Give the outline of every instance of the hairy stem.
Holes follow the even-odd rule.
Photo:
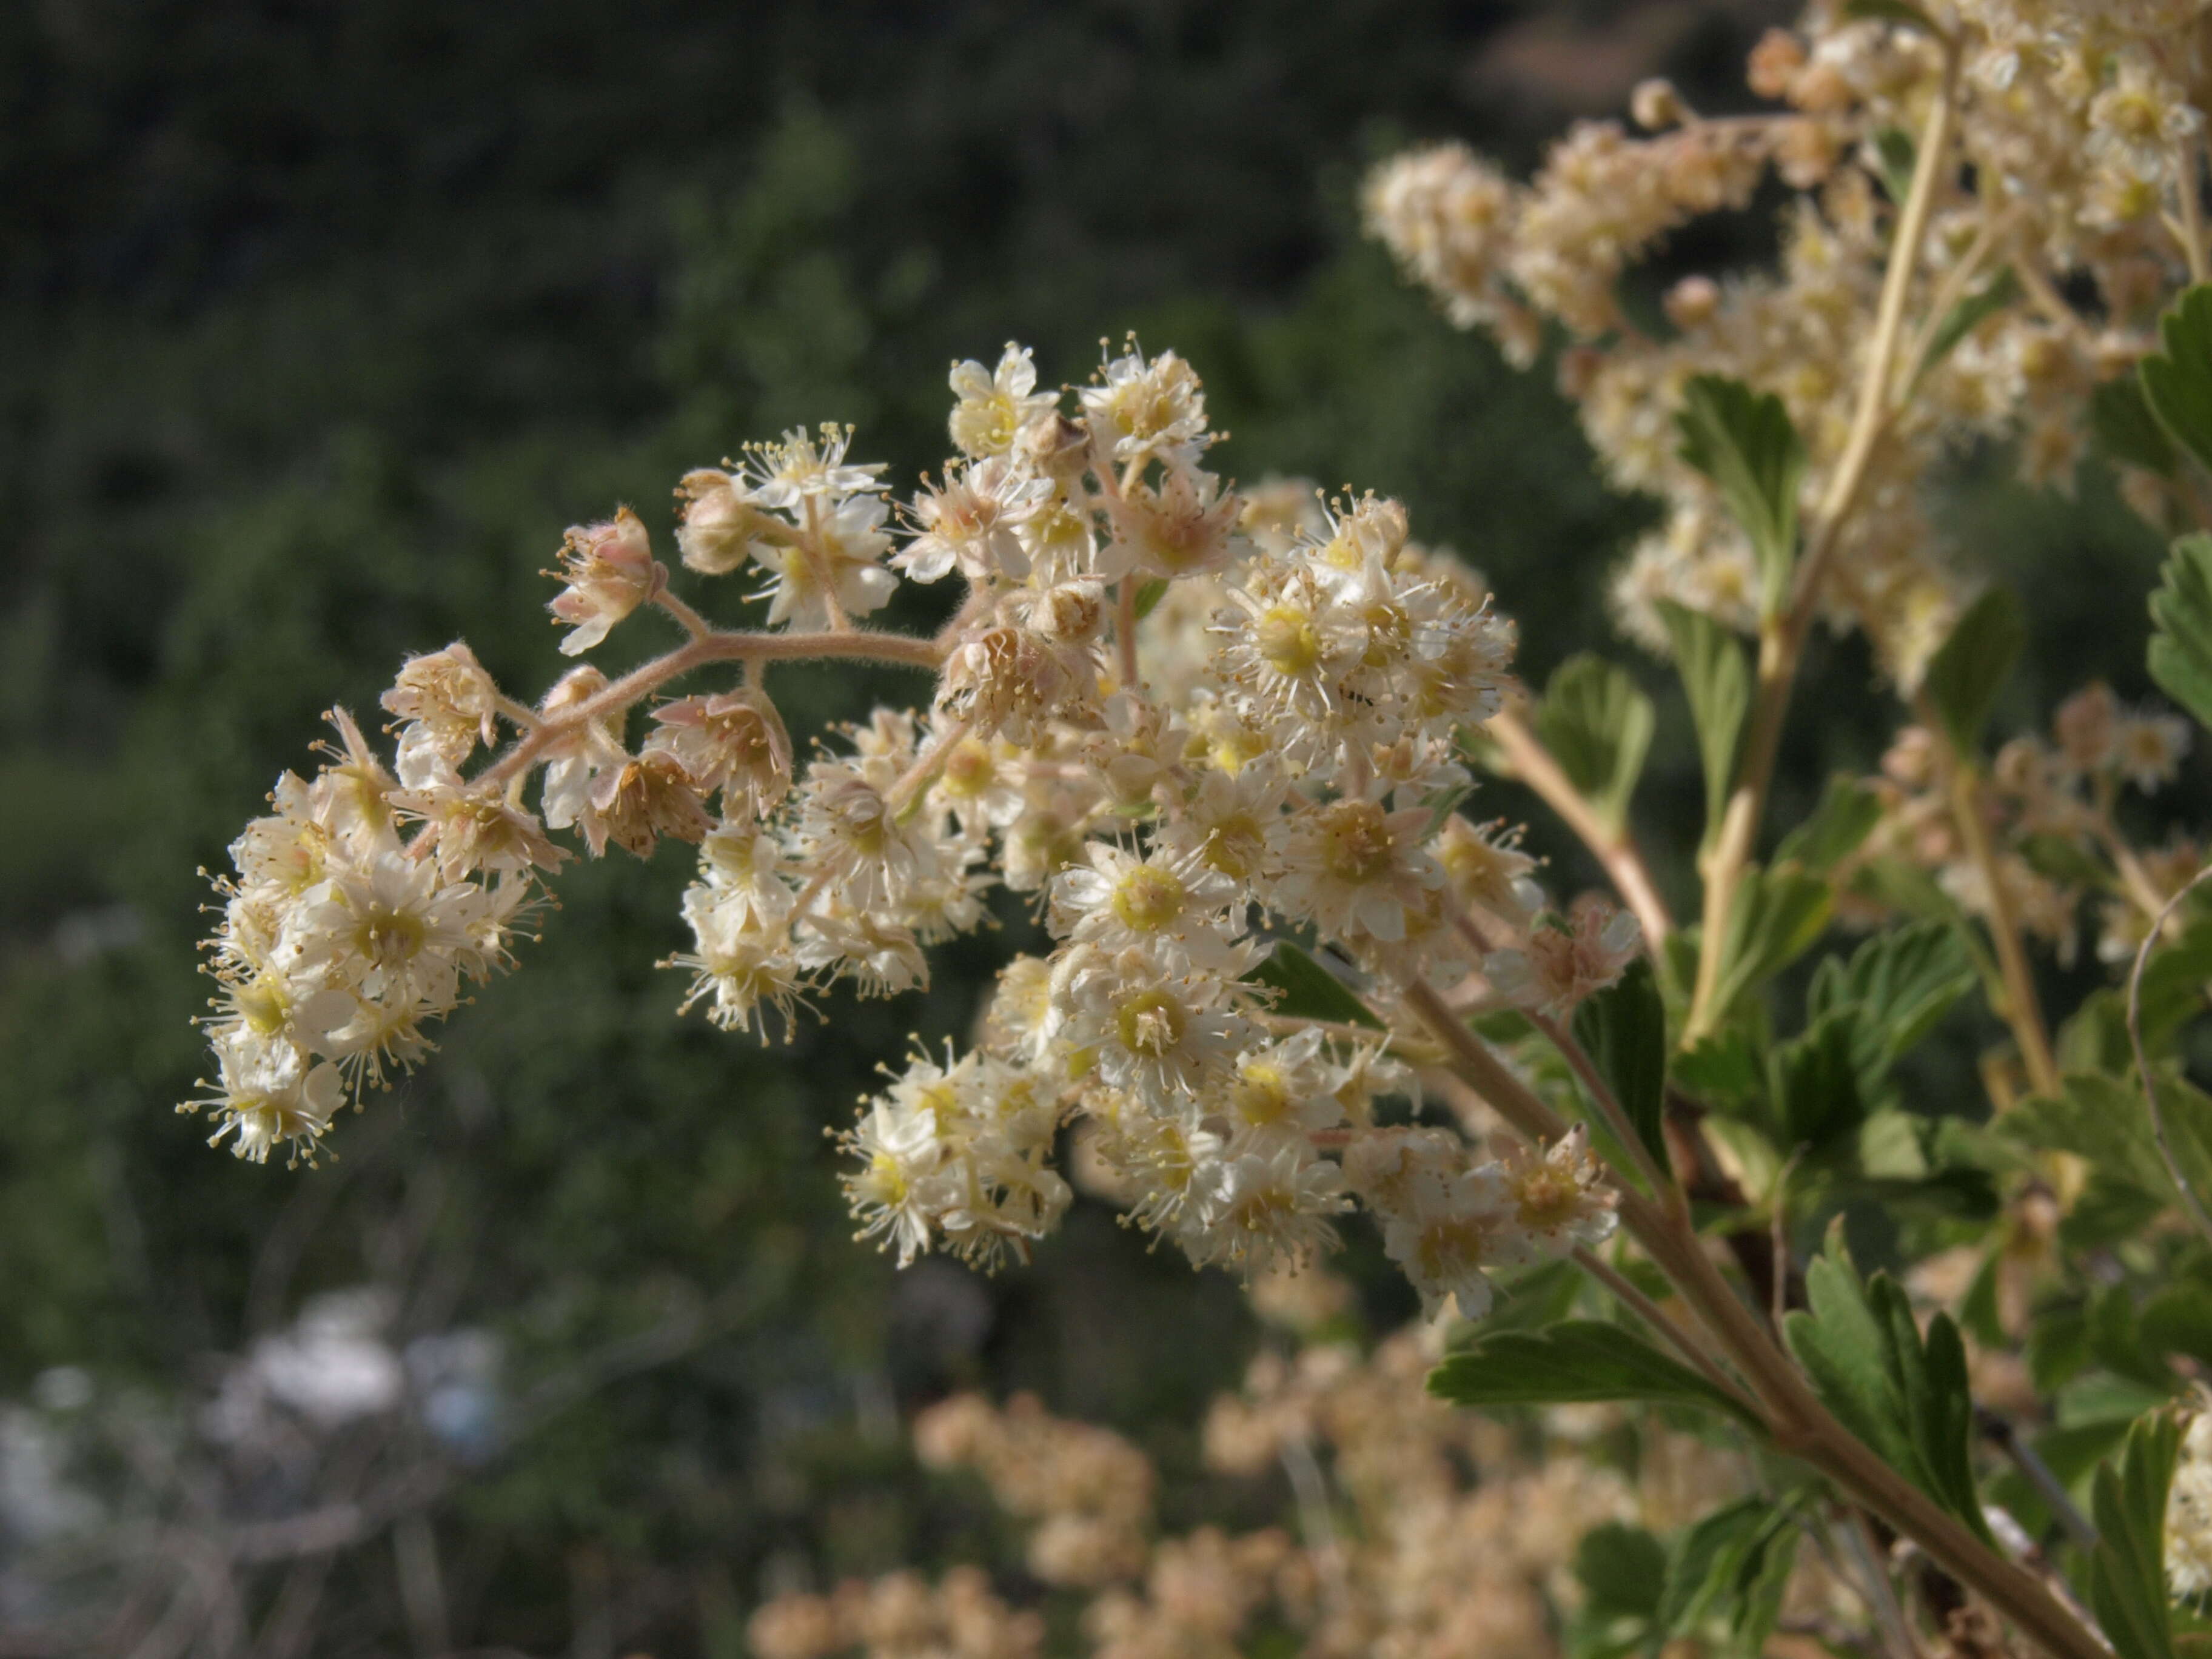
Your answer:
[[[1979,770],[1967,759],[1956,754],[1941,734],[1941,723],[1929,719],[1929,730],[1936,732],[1948,763],[1951,815],[1988,893],[1988,923],[2005,988],[2004,1016],[2020,1048],[2032,1087],[2039,1093],[2054,1094],[2060,1091],[2060,1075],[2012,903],[1982,811]]]
[[[1670,1212],[1616,1179],[1621,1221],[1699,1318],[1720,1353],[1741,1371],[1756,1395],[1775,1445],[1823,1474],[1854,1499],[1914,1540],[1946,1571],[1975,1589],[2054,1659],[2109,1659],[2101,1643],[2029,1572],[1995,1553],[1851,1433],[1826,1410],[1796,1368],[1712,1263],[1687,1217]],[[1431,988],[1416,981],[1403,987],[1405,1004],[1446,1047],[1450,1055],[1446,1093],[1463,1092],[1489,1105],[1523,1134],[1543,1143],[1565,1132],[1564,1121],[1476,1036],[1455,1018]]]
[[[1553,809],[1596,858],[1624,902],[1638,919],[1648,948],[1656,952],[1674,929],[1673,919],[1634,841],[1625,831],[1607,825],[1588,798],[1578,790],[1535,733],[1519,708],[1509,706],[1492,717],[1485,727],[1505,755],[1514,775]]]
[[[936,672],[945,654],[938,641],[905,635],[850,629],[811,635],[714,629],[613,681],[596,694],[554,716],[533,716],[534,722],[501,756],[471,781],[473,787],[496,787],[531,766],[551,746],[590,724],[619,714],[672,680],[711,662],[736,660],[748,664],[826,658],[871,659]]]
[[[1902,337],[1905,310],[1935,199],[1948,169],[1960,55],[1946,37],[1943,78],[1921,133],[1911,185],[1895,229],[1851,428],[1818,509],[1816,525],[1798,565],[1789,605],[1763,625],[1754,705],[1737,775],[1712,851],[1703,871],[1705,883],[1700,960],[1685,1039],[1692,1041],[1710,1032],[1721,1012],[1712,1005],[1720,981],[1719,953],[1726,922],[1762,821],[1783,726],[1803,646],[1816,613],[1823,576],[1865,483],[1872,457],[1892,418],[1891,386]]]

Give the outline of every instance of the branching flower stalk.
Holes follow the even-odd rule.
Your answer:
[[[2100,1659],[2100,1633],[1982,1530],[1978,1496],[1915,1484],[1789,1335],[1786,1215],[1862,1176],[1873,1129],[1934,1158],[1888,1068],[1974,982],[1980,916],[2032,1093],[2065,1095],[2028,951],[2072,957],[2085,902],[2099,906],[2100,959],[2133,964],[2126,1018],[2161,1156],[2192,1218],[2205,1220],[2163,1109],[2139,998],[2149,951],[2190,927],[2197,847],[2130,842],[2115,803],[2175,776],[2189,729],[2092,684],[1984,763],[1938,678],[1972,593],[1936,549],[1922,487],[1962,437],[2011,441],[2033,483],[2070,477],[2096,392],[2158,349],[2157,309],[2201,263],[2200,110],[2162,0],[2028,39],[2008,6],[1965,3],[1856,21],[1824,8],[1753,52],[1751,85],[1781,112],[1707,121],[1662,84],[1638,89],[1639,138],[1609,123],[1578,125],[1524,186],[1452,144],[1386,162],[1368,183],[1369,223],[1461,325],[1483,325],[1523,362],[1558,329],[1563,379],[1614,483],[1659,496],[1667,521],[1630,556],[1613,595],[1631,637],[1680,656],[1712,793],[1694,987],[1674,985],[1674,920],[1625,817],[1652,720],[1626,674],[1599,699],[1534,719],[1510,676],[1516,631],[1464,565],[1417,542],[1398,502],[1220,476],[1198,374],[1176,353],[1109,349],[1086,385],[1042,392],[1027,348],[951,368],[953,457],[900,501],[842,427],[793,432],[681,479],[676,546],[692,576],[756,575],[762,625],[732,629],[682,595],[633,512],[568,532],[550,607],[580,658],[640,610],[664,612],[684,641],[616,679],[583,662],[532,702],[499,686],[464,643],[410,659],[386,695],[388,756],[342,710],[316,775],[288,775],[233,847],[211,951],[215,1078],[194,1102],[241,1158],[314,1162],[339,1113],[420,1063],[467,984],[503,969],[570,849],[697,848],[673,968],[716,1026],[784,1038],[835,986],[884,997],[927,984],[930,946],[982,925],[998,889],[1019,896],[1048,941],[1004,964],[969,1048],[915,1043],[839,1139],[858,1228],[905,1264],[941,1249],[987,1269],[1029,1257],[1074,1201],[1056,1157],[1066,1139],[1128,1224],[1255,1283],[1312,1265],[1364,1212],[1431,1318],[1483,1319],[1504,1272],[1572,1261],[1819,1481],[1828,1512],[1878,1515],[2027,1641],[2058,1659]],[[1903,704],[1925,711],[1779,872],[1754,865],[1785,721],[1814,626],[1863,630]],[[1666,336],[1626,325],[1618,286],[1628,263],[1697,215],[1746,204],[1770,171],[1794,191],[1778,270],[1677,283]],[[796,750],[765,675],[769,664],[838,659],[921,670],[929,694]],[[1465,756],[1474,732],[1595,854],[1621,902],[1547,891],[1519,827],[1472,816]],[[1949,1172],[1996,1195],[1986,1283],[2047,1258],[2063,1194],[1997,1157]],[[1803,1032],[1781,1039],[1757,998],[1835,915],[1910,921],[1814,975]],[[964,596],[929,638],[869,628],[899,585],[961,578]],[[2123,459],[2128,499],[2156,519],[2194,488],[2148,447]],[[1709,1249],[1685,1185],[1724,1209],[1742,1285]],[[1620,1233],[1688,1312],[1680,1323],[1604,1247]],[[1983,1323],[2017,1334],[2034,1287],[2006,1281]],[[2017,1095],[2008,1060],[1982,1068],[1998,1111]],[[1917,132],[1909,183],[1892,173],[1903,132]],[[1900,1302],[1886,1340],[1922,1340]],[[2180,1552],[2212,1550],[2182,1515]]]

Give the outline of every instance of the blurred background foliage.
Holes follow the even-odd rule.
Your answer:
[[[790,1048],[760,1048],[673,1015],[682,854],[572,869],[521,970],[452,1023],[441,1053],[301,1173],[234,1164],[168,1109],[193,1091],[201,879],[335,701],[368,712],[403,655],[464,636],[507,684],[538,688],[558,671],[541,575],[566,526],[630,501],[665,537],[674,477],[793,422],[848,420],[903,488],[943,455],[946,364],[1024,340],[1048,381],[1083,379],[1104,334],[1180,349],[1204,374],[1232,475],[1289,473],[1403,495],[1419,534],[1479,564],[1519,623],[1532,679],[1579,647],[1636,658],[1605,629],[1602,576],[1648,515],[1603,488],[1546,370],[1516,377],[1483,342],[1451,331],[1357,234],[1354,190],[1364,163],[1411,139],[1458,135],[1525,169],[1570,116],[1615,110],[1639,75],[1669,72],[1707,109],[1741,105],[1739,64],[1774,4],[1445,4],[1443,0],[1084,0],[1073,3],[452,6],[432,0],[46,0],[0,9],[0,516],[11,540],[0,647],[0,1396],[95,1395],[187,1418],[221,1370],[325,1291],[377,1283],[398,1297],[394,1341],[462,1327],[497,1333],[508,1420],[473,1447],[431,1512],[456,1641],[543,1651],[738,1652],[742,1612],[769,1585],[991,1549],[981,1510],[924,1484],[897,1443],[898,1413],[957,1384],[1037,1389],[1056,1411],[1110,1421],[1183,1468],[1202,1406],[1261,1340],[1233,1284],[1146,1251],[1088,1201],[1031,1269],[986,1281],[936,1262],[902,1276],[848,1238],[826,1142],[883,1060],[966,1029],[984,975],[1028,921],[939,954],[932,990],[889,1005],[836,999]],[[2038,632],[2005,713],[2028,721],[2092,673],[2140,696],[2142,611],[2158,550],[2093,469],[2074,498],[2027,495],[1990,455],[1964,457],[1947,519],[1961,559],[2021,586]],[[1777,823],[1805,808],[1830,769],[1872,766],[1894,713],[1861,649],[1840,641],[1790,730]],[[314,1589],[308,1652],[407,1651],[388,1553],[373,1538],[337,1553]],[[1668,712],[1638,816],[1682,895],[1699,796],[1686,720],[1657,665],[1633,662]],[[788,672],[777,692],[814,726],[918,691],[908,680]],[[1656,275],[1761,253],[1757,214],[1669,249]],[[1541,825],[1562,885],[1592,873]],[[1406,1311],[1371,1274],[1374,1317]],[[1194,1488],[1177,1504],[1259,1500]],[[1501,785],[1478,808],[1522,811]],[[734,582],[703,599],[734,617]]]

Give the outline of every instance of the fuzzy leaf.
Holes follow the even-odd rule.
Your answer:
[[[1587,795],[1610,828],[1620,829],[1644,762],[1656,723],[1652,704],[1624,669],[1586,652],[1568,658],[1552,675],[1534,720],[1540,736],[1578,789]]]
[[[1826,881],[1786,864],[1767,870],[1748,869],[1735,896],[1723,942],[1723,969],[1715,1006],[1726,1010],[1749,990],[1770,978],[1811,946],[1825,928],[1832,908],[1833,893]]]
[[[1280,994],[1273,1005],[1273,1012],[1279,1015],[1360,1025],[1380,1030],[1387,1027],[1353,993],[1306,952],[1287,940],[1277,940],[1269,956],[1247,976],[1248,981],[1272,988]]]
[[[1776,1618],[1799,1534],[1791,1506],[1757,1497],[1741,1499],[1713,1512],[1677,1537],[1668,1562],[1664,1588],[1652,1620],[1655,1637],[1663,1640],[1698,1634],[1710,1623],[1722,1624],[1729,1636],[1720,1650],[1746,1658],[1761,1653]]]
[[[1663,1170],[1668,1157],[1662,1131],[1668,1049],[1665,1011],[1650,959],[1639,956],[1613,985],[1585,1000],[1574,1012],[1571,1031],[1604,1077],[1645,1146]]]
[[[1808,1311],[1792,1312],[1785,1322],[1785,1340],[1829,1409],[1897,1470],[1942,1503],[1985,1541],[1989,1536],[1968,1463],[1972,1408],[1967,1390],[1964,1352],[1955,1326],[1945,1316],[1932,1323],[1924,1342],[1904,1291],[1882,1273],[1863,1285],[1843,1243],[1840,1224],[1832,1231],[1827,1251],[1806,1269]]]
[[[1878,1091],[1890,1065],[1923,1039],[1949,1009],[1974,987],[1976,973],[1956,929],[1944,921],[1923,921],[1866,940],[1853,954],[1847,966],[1840,957],[1831,957],[1820,963],[1808,993],[1808,1020],[1816,1021],[1835,1011],[1856,1011],[1854,1058],[1865,1091]]]
[[[1741,729],[1750,702],[1750,672],[1742,645],[1734,634],[1707,615],[1662,599],[1657,607],[1671,638],[1674,661],[1682,679],[1697,735],[1706,787],[1705,834],[1708,843],[1717,833],[1733,779]]]
[[[1787,1150],[1802,1146],[1816,1150],[1858,1128],[1867,1117],[1868,1103],[1860,1088],[1860,1072],[1853,1056],[1858,1019],[1856,1009],[1840,1008],[1832,1011],[1796,1037],[1778,1045],[1769,1058],[1771,1094],[1776,1107],[1778,1142]]]
[[[2162,571],[2162,584],[2148,601],[2154,629],[2148,649],[2148,665],[2153,679],[2203,725],[2212,728],[2212,535],[2198,532],[2175,541]]]
[[[1872,789],[1844,774],[1832,775],[1813,813],[1786,836],[1777,849],[1775,863],[1792,862],[1814,873],[1824,875],[1860,848],[1882,814],[1880,799]]]
[[[1762,576],[1762,613],[1777,614],[1785,598],[1796,550],[1798,489],[1805,464],[1803,447],[1780,399],[1771,393],[1757,393],[1738,380],[1702,374],[1688,382],[1677,418],[1683,460],[1713,481],[1752,542]]]
[[[2087,1162],[2097,1173],[2170,1205],[2179,1200],[2154,1135],[2147,1102],[2138,1085],[2093,1073],[2069,1073],[2061,1097],[2033,1097],[1998,1119],[1998,1132],[2033,1150],[2068,1152]],[[2160,1077],[2159,1086],[2162,1112],[2177,1159],[2201,1197],[2212,1194],[2212,1101],[2179,1078]]]
[[[1595,1321],[1565,1321],[1539,1332],[1506,1332],[1480,1340],[1468,1351],[1449,1356],[1429,1376],[1429,1392],[1456,1404],[1470,1407],[1632,1401],[1697,1407],[1718,1411],[1758,1429],[1758,1418],[1697,1372],[1676,1361],[1622,1327]]]
[[[2093,1519],[2099,1540],[2089,1563],[2088,1601],[2118,1659],[2176,1659],[2164,1564],[2164,1521],[2167,1494],[2178,1455],[2179,1436],[2173,1417],[2161,1411],[2139,1419],[2130,1427],[2116,1469],[2109,1462],[2097,1469],[2092,1491]]]
[[[1974,755],[1997,694],[2027,641],[2026,623],[2019,599],[2007,588],[1991,587],[1967,609],[1928,665],[1923,688],[1941,719],[1956,751],[1964,757]]]
[[[1873,20],[1887,21],[1917,27],[1940,39],[1940,33],[1923,11],[1903,0],[1845,0],[1841,15],[1848,21]]]
[[[2197,285],[2185,291],[2160,320],[2162,351],[2145,356],[2137,369],[2147,402],[2166,433],[2204,465],[2212,467],[2212,285]]]
[[[2150,407],[2139,380],[2124,376],[2097,386],[2091,400],[2091,428],[2099,447],[2109,458],[2163,477],[2172,477],[2179,456]]]
[[[1134,602],[1134,615],[1139,621],[1147,617],[1166,594],[1170,584],[1165,578],[1156,578],[1146,581],[1139,587]]]
[[[1980,289],[1958,301],[1938,326],[1918,371],[1923,377],[1937,365],[1981,323],[2016,301],[2023,290],[2011,266],[2002,267]]]

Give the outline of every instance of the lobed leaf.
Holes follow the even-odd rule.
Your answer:
[[[2176,541],[2161,571],[2162,583],[2148,601],[2154,631],[2148,649],[2148,666],[2154,681],[2203,725],[2212,728],[2212,536],[2200,532]]]
[[[1656,720],[1652,704],[1626,671],[1589,653],[1568,657],[1553,673],[1534,720],[1539,733],[1571,779],[1610,827],[1618,830],[1625,821],[1628,803],[1644,766]]]
[[[1429,1391],[1462,1407],[1635,1401],[1696,1407],[1723,1413],[1757,1430],[1763,1427],[1756,1415],[1696,1371],[1676,1361],[1622,1327],[1595,1321],[1565,1321],[1541,1331],[1504,1332],[1480,1340],[1473,1349],[1447,1358],[1428,1377]]]
[[[1269,987],[1279,994],[1273,1006],[1273,1012],[1285,1016],[1359,1025],[1379,1030],[1388,1029],[1358,997],[1305,951],[1288,940],[1277,940],[1268,957],[1246,976],[1247,981]]]
[[[1810,947],[1825,928],[1832,909],[1834,894],[1827,882],[1791,865],[1762,870],[1748,867],[1734,898],[1723,940],[1723,967],[1716,1000],[1718,1008],[1729,1009],[1747,991],[1768,980]]]
[[[1639,1138],[1663,1170],[1668,1158],[1662,1131],[1668,1046],[1665,1011],[1651,964],[1646,957],[1635,959],[1613,985],[1585,1000],[1574,1012],[1571,1030],[1621,1104]]]
[[[2027,627],[2020,601],[2008,588],[1990,587],[1966,610],[1929,663],[1922,686],[1959,756],[1970,757],[1978,751],[1981,733],[2000,690],[2026,642]]]
[[[1797,535],[1797,493],[1806,462],[1804,449],[1781,399],[1771,393],[1757,393],[1739,380],[1705,374],[1689,380],[1677,418],[1683,460],[1711,480],[1751,540],[1762,576],[1762,613],[1773,616],[1782,609],[1796,556]]]
[[[2166,432],[2204,465],[2212,466],[2212,285],[2199,284],[2185,290],[2160,319],[2161,351],[2143,357],[2137,374],[2147,404]]]
[[[1742,726],[1750,704],[1751,678],[1743,646],[1734,634],[1707,615],[1662,599],[1656,607],[1671,638],[1674,658],[1690,705],[1706,786],[1705,839],[1709,844],[1717,830],[1733,780]]]
[[[2097,1468],[2092,1490],[2093,1520],[2099,1539],[2090,1558],[2087,1589],[2090,1606],[2118,1659],[2175,1659],[2172,1614],[2164,1569],[2164,1523],[2166,1498],[2179,1452],[2179,1433],[2172,1414],[2160,1411],[2140,1419],[2130,1426],[2116,1468],[2109,1461]]]

